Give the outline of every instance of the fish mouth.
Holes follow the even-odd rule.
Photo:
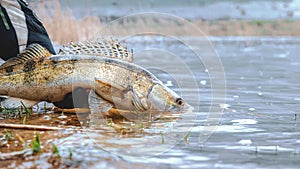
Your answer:
[[[173,120],[177,120],[181,118],[182,114],[187,113],[193,110],[193,107],[187,104],[186,104],[183,106],[179,107],[174,105],[170,106],[169,107],[168,105],[164,111],[160,111],[159,116],[157,116],[156,115],[157,119]]]
[[[179,106],[175,105],[169,106],[169,107],[166,111],[172,112],[175,113],[184,113],[184,112],[193,108],[192,106],[186,103],[182,106]]]

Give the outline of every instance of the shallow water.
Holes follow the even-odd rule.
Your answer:
[[[85,130],[75,131],[53,131],[54,135],[49,134],[47,142],[57,144],[62,158],[60,167],[99,168],[271,168],[299,168],[300,132],[298,124],[300,93],[300,84],[296,82],[300,77],[298,70],[300,60],[297,55],[300,51],[300,38],[284,37],[211,37],[210,39],[223,64],[226,80],[227,95],[223,104],[217,106],[224,108],[222,118],[215,116],[214,123],[219,125],[210,127],[214,129],[210,137],[201,134],[210,128],[204,127],[209,116],[213,90],[222,90],[222,88],[212,89],[211,84],[219,79],[210,79],[209,73],[211,69],[206,67],[200,60],[215,54],[204,49],[200,58],[192,52],[190,47],[185,45],[181,41],[170,38],[142,36],[127,38],[127,45],[135,50],[135,63],[148,68],[168,85],[183,96],[195,109],[194,113],[187,112],[182,119],[175,121],[160,121],[153,123],[148,127],[144,127],[143,132],[136,132],[125,134],[121,134],[108,126],[96,131]],[[32,162],[29,157],[20,164],[12,161],[11,167],[37,166],[41,168],[48,168],[52,166],[47,161],[49,154],[45,153],[39,156]],[[204,47],[195,45],[201,42],[205,39],[193,37],[194,38],[182,38],[200,48]],[[68,159],[70,148],[74,154],[72,160]],[[201,142],[199,136],[208,138],[206,142]]]
[[[225,110],[219,126],[207,142],[203,145],[199,144],[199,133],[203,132],[203,116],[199,116],[194,122],[194,126],[191,131],[190,142],[188,145],[183,143],[178,145],[165,155],[158,159],[167,158],[173,158],[178,160],[175,165],[171,162],[170,166],[181,168],[248,168],[252,167],[257,168],[298,168],[299,164],[299,131],[298,122],[300,85],[296,82],[299,78],[298,68],[300,61],[298,57],[300,42],[300,38],[280,37],[276,38],[270,37],[212,37],[211,39],[223,63],[226,76],[227,91],[226,104],[221,105]],[[175,42],[168,42],[164,49],[171,51],[188,62],[188,66],[192,69],[199,85],[200,97],[200,115],[207,111],[206,107],[210,104],[210,79],[205,72],[205,67],[197,62],[195,57],[178,45],[174,47]],[[190,98],[197,98],[197,92],[188,93]],[[201,40],[201,38],[190,38],[189,41],[194,41]],[[179,150],[182,154],[180,155],[176,154]],[[187,60],[194,58],[191,62]],[[171,155],[173,151],[176,155]]]

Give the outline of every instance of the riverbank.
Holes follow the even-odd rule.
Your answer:
[[[249,20],[233,19],[205,20],[201,19],[189,21],[203,33],[190,31],[190,25],[181,24],[181,21],[170,21],[158,18],[158,19],[141,18],[135,17],[128,21],[128,20],[120,22],[120,21],[109,30],[118,34],[119,35],[128,35],[129,31],[132,32],[137,30],[140,32],[146,32],[150,29],[154,29],[163,32],[171,32],[176,35],[181,36],[181,35],[190,36],[204,36],[202,35],[211,36],[300,36],[300,20],[296,19],[277,19],[263,20],[247,19]],[[52,40],[57,44],[64,44],[73,41],[82,41],[101,36],[105,36],[105,34],[98,32],[109,22],[105,21],[99,16],[86,16],[81,19],[74,16],[75,11],[72,8],[65,10],[61,6],[58,0],[51,4],[43,3],[34,6],[35,10],[41,18]],[[128,25],[131,24],[130,31],[128,28],[124,29],[124,25]]]
[[[174,33],[179,32],[178,35],[195,36],[202,36],[203,34],[207,36],[300,36],[300,20],[228,20],[206,21],[196,21],[190,22],[194,25],[201,31],[204,33],[194,32],[190,32],[187,25],[177,26],[165,24],[161,25],[158,23],[153,24],[141,20],[136,22],[132,27],[134,27],[142,22],[143,26],[134,28],[135,29],[141,31],[145,28],[145,32],[151,27],[155,27],[155,29],[159,29],[164,32],[169,31]],[[86,18],[82,20],[77,20],[71,17],[72,16],[67,17],[63,18],[63,22],[59,24],[55,21],[47,19],[42,19],[45,21],[44,24],[49,34],[54,42],[59,43],[66,43],[72,41],[82,41],[90,39],[100,35],[96,33],[107,23],[101,23],[101,21],[95,17],[91,16]],[[118,34],[125,35],[127,34],[128,30],[122,29],[122,23],[115,28],[113,28]]]
[[[206,35],[211,36],[300,36],[300,20],[278,20],[229,20],[207,21],[197,21],[193,22],[197,27],[203,31]]]

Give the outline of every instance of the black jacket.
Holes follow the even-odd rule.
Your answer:
[[[0,4],[0,58],[7,60],[13,57],[15,57],[20,53],[18,39],[17,34],[15,30],[7,12],[5,8]],[[22,0],[16,0],[20,5],[25,17],[28,31],[28,35],[27,46],[33,43],[37,43],[45,47],[49,51],[53,54],[56,54],[54,49],[47,33],[43,25],[39,19],[35,15],[33,11],[28,7],[27,3]],[[81,88],[77,88],[71,93],[66,94],[63,100],[54,103],[57,107],[64,108],[74,108],[74,103],[77,108],[84,107],[88,107],[88,96],[85,89]]]
[[[0,58],[7,60],[18,55],[19,52],[20,54],[18,42],[18,38],[15,30],[7,12],[5,8],[0,4]],[[21,9],[24,13],[26,20],[27,27],[28,31],[28,35],[27,46],[33,43],[37,43],[43,46],[47,49],[53,54],[55,54],[55,51],[53,47],[49,37],[43,25],[40,21],[35,15],[33,11],[28,7],[27,3],[22,0],[17,0],[21,7]]]

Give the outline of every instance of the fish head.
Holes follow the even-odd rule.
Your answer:
[[[162,112],[162,113],[166,112],[177,113],[184,109],[187,105],[185,101],[176,93],[172,90],[163,84],[161,83],[155,83],[149,90],[148,95],[148,99],[151,105],[151,108],[156,111]]]

